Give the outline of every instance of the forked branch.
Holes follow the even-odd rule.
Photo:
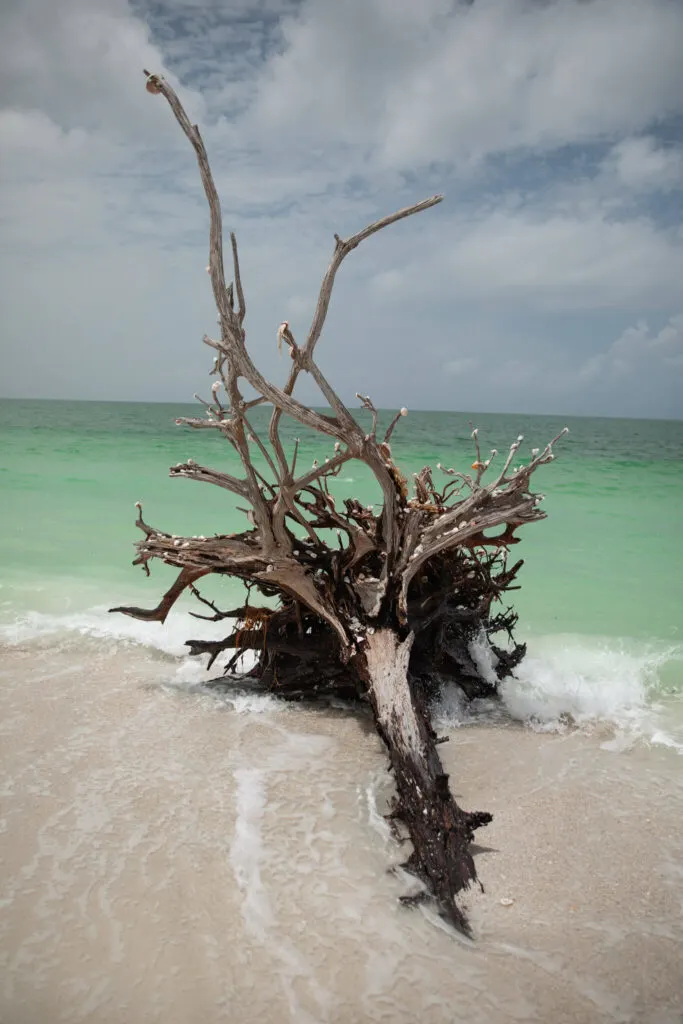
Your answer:
[[[443,198],[437,195],[378,220],[345,239],[337,236],[305,342],[298,342],[287,320],[281,323],[276,336],[290,367],[282,388],[263,377],[247,351],[245,321],[247,308],[235,235],[230,234],[234,281],[226,284],[220,204],[201,134],[188,118],[173,88],[161,77],[147,73],[147,91],[164,96],[195,153],[210,212],[209,271],[219,319],[220,338],[203,338],[215,355],[210,399],[198,398],[207,418],[185,417],[175,421],[196,430],[212,429],[224,437],[241,459],[241,478],[188,461],[171,468],[171,475],[215,485],[239,497],[250,526],[243,533],[180,538],[147,525],[140,512],[136,563],[147,570],[155,557],[180,570],[175,582],[153,610],[130,606],[114,609],[137,618],[163,622],[179,596],[188,588],[214,614],[200,616],[218,622],[230,616],[198,592],[195,582],[209,573],[245,583],[248,597],[237,609],[230,632],[220,640],[189,640],[190,654],[207,655],[212,666],[223,653],[228,659],[223,669],[290,699],[349,697],[369,703],[391,760],[397,792],[392,818],[402,820],[414,847],[406,867],[420,878],[446,918],[465,932],[469,928],[456,896],[477,877],[470,847],[474,830],[491,820],[485,812],[463,812],[452,796],[437,750],[429,703],[443,686],[457,686],[467,698],[496,696],[498,682],[515,669],[526,649],[513,641],[514,612],[500,603],[515,586],[522,560],[507,564],[508,549],[519,542],[519,527],[544,518],[539,496],[531,491],[531,474],[554,458],[553,447],[561,433],[524,463],[520,460],[521,436],[511,445],[499,471],[491,470],[496,454],[483,458],[477,429],[473,428],[474,463],[462,469],[426,466],[413,476],[413,491],[394,459],[390,442],[407,409],[398,411],[379,440],[379,413],[369,395],[356,394],[371,421],[369,430],[354,416],[316,364],[315,351],[325,325],[336,276],[345,257],[365,239],[400,220],[433,207]],[[333,450],[303,469],[298,440],[289,459],[280,433],[284,415],[335,441]],[[339,497],[337,477],[343,465],[354,460],[368,467],[382,490],[381,507],[365,506],[355,497]],[[331,411],[321,413],[293,398],[300,373],[310,374]],[[249,411],[262,404],[271,406],[267,440]],[[474,653],[476,645],[488,645],[488,672]],[[245,401],[241,390],[245,380],[256,396]],[[262,606],[250,603],[253,590],[264,598]],[[247,649],[253,654],[247,669],[241,656]]]

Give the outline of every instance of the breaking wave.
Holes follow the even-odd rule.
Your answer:
[[[501,685],[502,704],[481,701],[467,707],[457,693],[444,693],[437,713],[442,726],[471,724],[482,719],[502,723],[513,719],[539,731],[564,731],[577,728],[587,730],[608,727],[610,734],[603,745],[619,748],[640,740],[673,748],[683,753],[683,647],[641,643],[613,638],[597,638],[586,636],[559,635],[536,638],[528,642],[528,653],[513,677]],[[482,672],[491,662],[491,651],[478,640],[472,647],[473,658]]]
[[[608,726],[611,732],[604,745],[624,746],[641,739],[683,752],[683,646],[576,635],[556,635],[528,640],[528,654],[512,678],[501,686],[502,704],[481,701],[467,707],[454,691],[444,694],[437,713],[442,727],[455,727],[484,720],[500,722],[519,721],[538,731],[563,731],[574,728],[588,730]],[[174,682],[182,686],[199,684],[207,678],[203,660],[187,658],[186,639],[216,637],[216,624],[199,620],[178,609],[164,624],[143,622],[97,608],[60,615],[32,611],[22,614],[13,623],[0,625],[0,642],[10,645],[57,644],[60,648],[88,646],[94,640],[113,645],[138,645],[153,655],[174,661]],[[479,640],[472,645],[472,656],[482,672],[493,671],[490,649]],[[240,702],[240,710],[258,710],[251,698]]]

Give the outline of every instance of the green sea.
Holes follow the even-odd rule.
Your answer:
[[[478,426],[483,452],[495,447],[501,454],[519,434],[525,435],[520,457],[545,444],[566,425],[570,432],[555,445],[556,461],[539,469],[533,480],[545,499],[546,520],[523,529],[517,551],[525,560],[514,602],[520,616],[519,635],[530,640],[531,660],[542,677],[535,683],[575,712],[606,711],[656,696],[673,702],[683,688],[683,560],[680,553],[683,500],[683,422],[411,411],[394,433],[393,457],[408,476],[425,465],[467,468],[473,459],[472,425]],[[169,478],[168,467],[187,458],[238,474],[237,459],[228,445],[209,431],[192,431],[174,424],[177,416],[196,415],[196,405],[4,400],[0,404],[2,502],[0,620],[7,640],[69,629],[109,633],[159,643],[159,627],[132,623],[108,615],[106,608],[118,602],[154,604],[172,571],[156,565],[150,580],[131,565],[135,501],[142,501],[146,520],[173,533],[206,534],[244,529],[247,523],[233,495],[208,485]],[[297,423],[284,421],[284,441],[289,450],[300,436],[300,466],[330,454],[331,441],[308,434]],[[380,499],[364,467],[346,466],[335,483],[338,494],[359,496],[366,504]],[[187,624],[187,602],[168,626],[174,651]],[[253,411],[253,428],[264,430],[267,414],[259,408]],[[545,668],[533,658],[546,658]]]

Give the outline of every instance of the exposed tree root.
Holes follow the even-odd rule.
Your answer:
[[[482,457],[477,430],[472,431],[476,460],[466,473],[437,465],[438,482],[429,466],[414,476],[411,487],[392,457],[390,440],[407,409],[397,413],[382,436],[378,436],[378,414],[369,396],[357,395],[369,423],[361,426],[323,375],[313,356],[323,328],[336,275],[345,257],[371,234],[442,201],[439,195],[383,218],[344,240],[338,236],[306,340],[299,345],[287,321],[277,331],[278,346],[287,345],[292,363],[283,388],[268,381],[255,366],[246,346],[246,306],[235,237],[231,236],[233,282],[226,285],[220,205],[199,130],[190,123],[175,92],[162,77],[147,74],[147,91],[164,96],[196,154],[210,212],[209,274],[219,316],[220,338],[203,338],[215,355],[210,399],[201,401],[206,417],[178,419],[177,424],[219,432],[240,457],[244,475],[239,478],[189,461],[172,467],[170,475],[212,484],[236,495],[247,507],[248,531],[210,537],[176,537],[146,524],[139,505],[137,525],[142,532],[135,562],[147,571],[155,558],[179,569],[178,577],[154,610],[123,606],[114,610],[144,620],[163,622],[180,594],[190,589],[204,610],[197,616],[223,624],[223,639],[187,641],[191,653],[219,666],[226,679],[245,680],[287,700],[354,699],[370,703],[378,731],[387,748],[397,789],[393,818],[402,821],[414,846],[406,867],[425,883],[424,898],[434,899],[445,917],[465,933],[469,927],[456,897],[477,877],[470,847],[474,830],[492,820],[487,812],[465,812],[454,800],[437,752],[437,741],[430,719],[430,704],[442,685],[456,685],[468,699],[496,697],[498,682],[512,672],[526,651],[512,639],[516,615],[502,603],[523,562],[507,560],[520,526],[545,518],[529,482],[536,469],[553,459],[553,441],[521,460],[521,436],[513,442],[497,474],[490,468],[497,452]],[[379,513],[352,498],[336,502],[328,486],[350,459],[366,464],[382,491]],[[283,414],[331,439],[329,458],[302,469],[297,444],[287,453],[279,431]],[[208,574],[237,578],[247,586],[247,600],[239,607],[224,611],[201,595],[195,583]],[[331,412],[325,415],[292,396],[300,373],[312,376]],[[263,404],[272,409],[267,439],[260,437],[249,420],[251,408]],[[242,395],[243,381],[257,394],[247,401]]]

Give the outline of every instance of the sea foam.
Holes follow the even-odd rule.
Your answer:
[[[662,690],[662,669],[676,665],[679,679],[683,676],[683,646],[649,644],[616,638],[604,638],[576,635],[558,635],[533,638],[528,641],[528,653],[512,677],[504,681],[500,689],[502,703],[479,700],[468,706],[456,689],[444,690],[437,713],[441,727],[472,724],[481,719],[501,723],[512,718],[538,731],[565,731],[570,728],[590,730],[607,725],[614,732],[606,744],[619,748],[641,739],[683,751],[683,711],[679,702],[668,702]],[[487,643],[480,639],[471,644],[473,659],[485,677],[493,672],[494,658]]]
[[[587,729],[606,724],[614,728],[616,745],[642,739],[683,752],[683,710],[679,699],[668,701],[662,687],[662,670],[683,681],[683,646],[576,635],[553,635],[528,639],[528,654],[512,677],[501,685],[502,703],[478,702],[468,706],[455,689],[444,693],[436,714],[442,727],[471,724],[481,719],[502,722],[516,719],[539,731],[560,731],[576,727]],[[55,644],[85,654],[92,641],[113,645],[135,645],[152,655],[172,659],[174,673],[167,677],[169,685],[195,686],[207,680],[205,660],[187,657],[186,639],[214,639],[217,624],[197,619],[182,609],[172,612],[165,624],[143,622],[121,615],[110,614],[104,606],[84,611],[58,615],[28,611],[12,623],[0,626],[0,642],[10,645]],[[471,645],[472,657],[484,676],[494,678],[495,659],[486,641],[480,638]],[[235,711],[263,711],[263,702],[234,694]],[[216,665],[212,674],[220,675],[220,665]]]
[[[62,614],[51,614],[35,611],[26,612],[16,618],[13,622],[0,625],[0,642],[16,645],[46,638],[65,643],[73,643],[82,638],[137,644],[176,658],[186,653],[185,642],[190,636],[194,639],[213,639],[216,635],[216,624],[197,619],[182,611],[171,614],[165,623],[141,621],[121,614],[111,614],[107,607],[99,606],[87,610]]]

